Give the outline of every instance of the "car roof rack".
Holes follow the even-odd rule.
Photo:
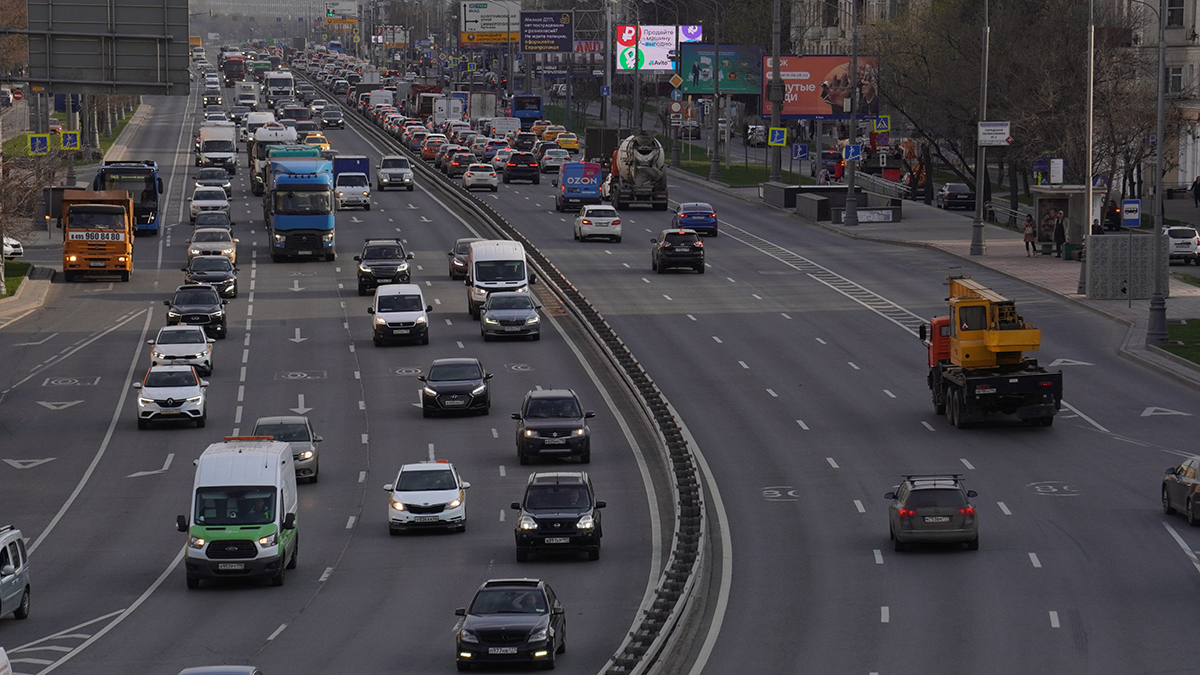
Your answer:
[[[963,474],[941,473],[943,474],[908,474],[902,475],[903,479],[910,482],[921,481],[947,481],[956,484],[960,483],[963,479]]]

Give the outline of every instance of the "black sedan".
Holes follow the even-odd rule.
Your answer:
[[[490,294],[480,309],[481,318],[480,323],[481,334],[485,341],[489,341],[496,337],[524,337],[535,341],[540,339],[540,316],[538,312],[539,306],[528,293],[508,292],[496,292]]]
[[[461,671],[469,670],[475,664],[525,663],[538,664],[545,668],[554,668],[557,654],[565,652],[566,621],[564,607],[548,583],[533,579],[496,579],[485,582],[477,591],[469,607],[456,609],[455,614],[463,618],[455,629],[457,668]]]
[[[482,415],[488,415],[490,407],[490,395],[488,382],[494,375],[485,371],[480,361],[474,358],[448,358],[435,360],[429,370],[428,375],[417,376],[419,380],[425,384],[421,391],[422,416],[429,417],[438,412],[476,412]]]
[[[975,209],[976,193],[968,184],[958,183],[946,183],[938,190],[935,196],[935,203],[938,208],[948,209],[953,208]]]
[[[238,294],[237,272],[239,268],[234,267],[228,257],[221,255],[200,255],[192,258],[187,267],[181,269],[185,274],[184,284],[201,284],[211,286],[223,297],[236,298]]]

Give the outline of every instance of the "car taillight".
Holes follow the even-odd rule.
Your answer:
[[[581,224],[586,225],[590,225],[593,223],[588,219],[583,219],[582,221],[581,219]]]
[[[974,516],[975,512],[973,506],[967,506],[967,507],[960,509],[960,514],[967,516]]]
[[[710,218],[716,218],[716,214],[715,213],[711,213],[707,215]]]
[[[700,247],[702,248],[704,244],[703,243],[703,242],[698,240],[692,243],[693,246]]]
[[[513,167],[517,166],[516,165],[516,164],[512,162],[508,162],[506,166]]]
[[[620,225],[621,223],[622,222],[618,219],[611,221],[612,226],[613,225]]]
[[[899,508],[898,513],[899,517],[903,518],[910,517],[915,517],[916,513],[914,509]]]

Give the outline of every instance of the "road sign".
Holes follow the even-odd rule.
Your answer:
[[[890,145],[890,138],[889,134],[885,133],[878,133],[874,139],[874,145],[882,147],[886,147]]]
[[[843,150],[843,159],[846,161],[860,161],[861,157],[862,145],[860,144],[846,145]]]
[[[770,128],[768,136],[768,146],[779,146],[781,147],[786,145],[786,140],[787,132],[786,128]]]
[[[890,115],[880,115],[874,119],[874,131],[878,133],[887,133],[891,131],[890,122]]]
[[[460,3],[460,41],[466,43],[496,43],[517,42],[519,38],[519,24],[521,3],[501,0],[472,0]]]
[[[682,113],[682,103],[678,101],[672,101],[669,106],[670,112],[673,113]]]
[[[16,90],[12,92],[12,97],[14,101],[19,101],[23,100],[24,96],[24,92],[20,90]]]
[[[792,160],[805,160],[809,159],[809,151],[807,143],[798,143],[792,145]]]
[[[600,90],[601,96],[610,96],[611,90],[609,86],[601,86]]]
[[[474,62],[468,62],[466,65],[466,69],[469,73],[470,72],[476,71],[478,65]]]
[[[678,89],[673,89],[670,96],[673,101],[680,101],[682,98],[682,92]]]
[[[28,150],[30,155],[40,156],[48,154],[49,144],[49,134],[30,134],[28,137]]]
[[[978,136],[977,141],[979,146],[998,147],[1002,147],[1012,144],[1012,139],[1010,133],[1010,122],[978,122]]]
[[[62,149],[67,150],[79,150],[79,131],[62,131],[60,137],[60,144]]]
[[[675,120],[682,120],[682,114],[680,113],[671,113],[670,118],[670,119]]]
[[[360,41],[360,36],[358,35],[354,35],[353,38],[353,42],[355,43],[359,43]]]
[[[683,83],[683,79],[677,74],[674,74],[669,81],[673,87],[677,88]]]
[[[1122,218],[1121,223],[1122,227],[1131,228],[1135,228],[1140,226],[1140,200],[1136,199],[1122,201]]]

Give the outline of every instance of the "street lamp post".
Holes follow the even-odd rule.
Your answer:
[[[719,153],[720,82],[720,36],[719,5],[715,2],[711,5],[713,12],[714,54],[712,75],[713,87],[713,95],[711,112],[712,122],[711,126],[712,146],[710,161],[709,180],[719,180],[721,176]]]
[[[1165,59],[1166,55],[1165,32],[1167,17],[1166,0],[1160,0],[1158,11],[1158,69],[1157,112],[1155,146],[1155,177],[1153,255],[1154,290],[1150,301],[1148,326],[1146,340],[1148,344],[1164,344],[1167,340],[1165,290],[1163,286],[1163,275],[1164,262],[1162,252],[1165,230],[1163,226],[1163,179],[1164,175],[1163,152],[1165,129]]]
[[[772,71],[771,82],[767,89],[769,100],[771,104],[771,117],[770,128],[778,128],[781,124],[781,108],[783,101],[783,85],[780,79],[780,66],[781,0],[772,0]],[[768,181],[777,182],[781,181],[781,146],[771,146],[769,150],[771,157]]]
[[[858,2],[852,2],[852,39],[849,146],[855,146],[858,138],[858,108],[857,110],[859,84],[858,79],[858,40],[859,36],[858,17]],[[857,160],[846,161],[846,175],[847,191],[843,221],[844,226],[855,226],[859,225],[857,210],[856,181]]]
[[[969,255],[980,256],[985,254],[986,248],[984,237],[983,208],[984,193],[987,181],[986,154],[986,147],[979,142],[977,126],[976,139],[977,147],[975,216],[972,222],[972,235]],[[982,42],[979,118],[980,124],[986,120],[988,68],[990,39],[990,21],[988,0],[984,0],[984,20]],[[1088,167],[1089,181],[1092,168]]]

